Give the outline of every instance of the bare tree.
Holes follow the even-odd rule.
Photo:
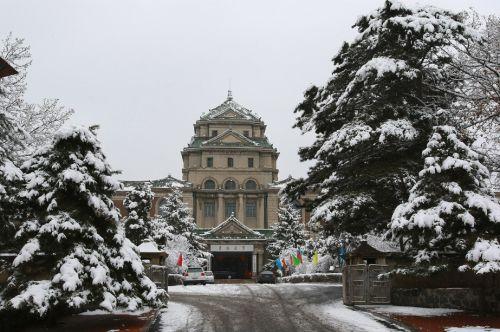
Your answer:
[[[32,61],[30,50],[29,46],[25,44],[24,39],[14,38],[10,33],[6,38],[1,41],[0,50],[0,56],[19,72],[17,75],[13,75],[5,78],[0,82],[0,91],[2,91],[2,98],[0,98],[0,108],[5,112],[9,114],[14,121],[24,132],[23,138],[24,148],[20,151],[21,155],[29,155],[37,148],[45,144],[52,138],[54,133],[67,121],[72,114],[73,110],[60,105],[58,99],[44,99],[40,104],[30,103],[25,100],[25,94],[27,87],[27,73]]]
[[[456,59],[452,65],[464,80],[457,85],[455,94],[459,97],[456,106],[458,112],[454,114],[455,126],[459,129],[467,132],[475,141],[474,146],[483,156],[485,165],[493,172],[498,174],[500,170],[500,17],[492,15],[484,17],[473,11],[466,13],[469,24],[479,32],[480,38],[469,40],[462,44],[457,44],[454,50],[457,52]],[[500,187],[499,179],[496,175],[497,181],[496,185]]]

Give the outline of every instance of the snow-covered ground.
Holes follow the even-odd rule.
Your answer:
[[[436,316],[440,316],[455,313],[462,311],[457,309],[439,308],[432,308],[414,307],[406,306],[384,305],[362,305],[358,307],[360,307],[371,310],[378,313],[385,314],[406,315],[427,317]]]
[[[168,288],[171,298],[167,309],[163,312],[161,322],[161,331],[216,331],[221,330],[248,331],[271,330],[276,332],[293,330],[310,331],[399,331],[403,330],[372,314],[343,305],[341,298],[342,293],[340,285],[325,283],[305,283],[301,284],[281,284],[269,285],[247,284],[217,284],[213,285],[173,286]]]
[[[342,300],[337,300],[337,301],[326,303],[319,305],[308,305],[306,308],[311,314],[316,316],[325,323],[338,327],[342,330],[351,331],[393,331],[398,330],[396,326],[391,327],[387,326],[387,322],[383,321],[379,318],[366,312],[355,310],[351,307],[343,305]]]
[[[162,331],[172,331],[187,330],[191,324],[190,322],[200,322],[203,318],[201,314],[195,307],[174,302],[170,302],[167,309],[164,309],[162,312],[161,320],[160,324]]]

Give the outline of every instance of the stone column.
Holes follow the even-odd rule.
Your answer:
[[[217,217],[216,226],[224,221],[224,206],[223,195],[224,194],[220,193],[218,195],[218,204]]]
[[[262,268],[264,264],[264,257],[263,252],[259,252],[258,259],[258,270],[256,271],[260,271]]]
[[[243,223],[244,223],[244,207],[243,194],[239,193],[241,194],[238,194],[238,200],[237,219]]]
[[[264,200],[263,195],[259,195],[258,202],[258,212],[257,216],[258,216],[257,224],[257,228],[264,228],[265,211]]]
[[[256,277],[257,275],[257,254],[255,251],[252,256],[252,277]]]

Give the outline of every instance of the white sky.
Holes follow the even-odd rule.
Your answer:
[[[292,127],[294,120],[293,109],[301,101],[303,91],[311,84],[323,84],[329,76],[332,68],[330,60],[344,40],[351,40],[356,33],[350,28],[359,15],[368,13],[382,4],[383,0],[268,1],[207,1],[161,1],[155,0],[127,1],[2,0],[0,7],[0,37],[4,38],[10,30],[16,37],[23,37],[31,47],[34,61],[29,74],[29,101],[39,101],[45,97],[57,97],[65,105],[76,110],[71,123],[88,125],[100,124],[99,136],[111,165],[123,171],[122,179],[150,179],[163,177],[169,174],[180,178],[182,165],[180,152],[193,135],[193,124],[203,112],[218,105],[225,99],[230,79],[235,100],[261,115],[268,126],[266,135],[281,153],[278,163],[281,177],[306,175],[307,165],[298,161],[297,148],[311,143],[311,137],[305,137]],[[500,0],[428,0],[418,2],[455,10],[473,7],[483,14],[500,14]]]

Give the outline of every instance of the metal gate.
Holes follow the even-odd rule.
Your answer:
[[[157,287],[164,289],[168,292],[168,276],[167,267],[165,266],[151,265],[153,266],[146,266],[145,269],[145,273],[148,277],[152,281],[157,285]]]
[[[380,265],[373,264],[369,265],[349,265],[344,267],[343,272],[343,296],[344,304],[348,305],[361,304],[386,304],[390,303],[390,279],[387,277],[379,277],[380,274],[388,272],[388,267],[385,265]]]

